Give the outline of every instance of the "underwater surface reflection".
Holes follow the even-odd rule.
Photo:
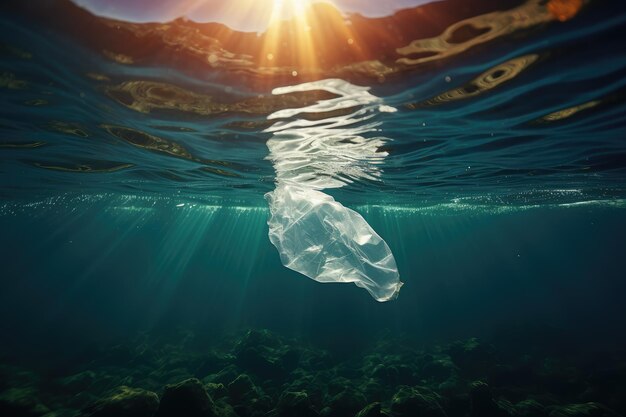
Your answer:
[[[364,141],[377,155],[389,154],[384,160],[342,174],[341,201],[363,204],[374,176],[385,186],[384,203],[413,205],[449,202],[455,198],[491,200],[496,204],[564,202],[564,189],[580,194],[569,202],[623,198],[624,158],[623,133],[624,59],[619,53],[625,15],[604,6],[604,1],[535,1],[502,3],[478,2],[457,9],[454,2],[436,2],[399,12],[387,18],[369,19],[356,15],[344,18],[328,4],[312,4],[306,31],[289,20],[261,34],[237,32],[212,23],[200,24],[181,19],[165,24],[124,22],[92,15],[70,2],[61,0],[40,5],[8,3],[2,16],[2,154],[3,159],[2,192],[9,198],[48,197],[51,193],[116,192],[170,194],[236,204],[263,205],[262,196],[272,190],[275,177],[265,144],[272,136],[270,126],[288,116],[287,109],[314,106],[304,119],[329,119],[339,116],[315,103],[340,103],[349,112],[350,98],[341,99],[324,90],[291,91],[286,94],[272,94],[272,89],[335,78],[364,87],[396,111],[379,120],[383,134],[367,133]],[[297,55],[308,50],[316,59],[312,63]],[[266,49],[279,39],[285,43],[276,50]],[[381,144],[377,136],[394,139]],[[306,41],[311,49],[295,47]],[[44,19],[49,11],[56,19]]]

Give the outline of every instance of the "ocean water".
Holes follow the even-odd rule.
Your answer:
[[[286,43],[260,55],[244,43],[261,35],[222,33],[186,20],[154,24],[120,22],[91,14],[67,0],[0,5],[0,411],[3,416],[356,416],[596,416],[626,415],[626,273],[626,54],[626,9],[613,1],[532,1],[524,2],[480,2],[463,8],[455,0],[398,12],[393,22],[353,16],[351,46],[372,33],[385,41],[364,43],[371,50],[348,56],[327,40],[316,44],[319,66],[280,54]],[[396,298],[382,303],[351,283],[319,283],[285,266],[269,237],[268,220],[284,221],[296,209],[264,195],[280,196],[281,184],[296,186],[310,199],[334,198],[338,211],[353,210],[387,243],[403,285]],[[325,215],[322,225],[345,224]],[[300,237],[285,243],[287,249],[305,241]],[[324,226],[304,231],[316,235]]]

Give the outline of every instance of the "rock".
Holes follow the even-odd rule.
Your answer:
[[[212,353],[206,355],[203,360],[199,363],[198,367],[195,372],[195,374],[200,375],[206,375],[214,373],[226,367],[234,361],[234,356],[229,354],[221,354],[214,352],[210,352]]]
[[[291,417],[295,416],[302,417],[315,417],[318,415],[313,408],[306,392],[301,391],[301,392],[286,391],[281,394],[278,404],[277,413],[278,417]]]
[[[460,369],[461,373],[473,377],[481,377],[489,373],[490,369],[496,365],[494,358],[494,350],[493,346],[481,344],[476,338],[472,338],[465,341],[461,341],[453,343],[448,347],[447,352],[455,365]]]
[[[351,386],[352,382],[350,379],[340,376],[336,376],[326,382],[326,390],[329,398],[331,398],[345,390],[347,387]]]
[[[135,367],[146,366],[150,366],[158,360],[158,354],[152,349],[146,346],[141,346],[143,347],[136,350],[135,355],[129,363],[130,366]]]
[[[457,376],[453,376],[437,385],[435,385],[438,392],[447,397],[459,394],[466,389],[464,382],[463,384]]]
[[[386,415],[382,413],[381,404],[380,402],[375,402],[368,405],[356,414],[356,417],[383,417]]]
[[[416,416],[423,417],[445,417],[446,415],[441,405],[441,397],[426,387],[415,387],[401,386],[399,390],[393,396],[391,402],[391,410],[393,415],[399,417],[412,417]]]
[[[236,354],[236,364],[247,372],[264,379],[284,379],[288,373],[297,368],[303,357],[303,350],[288,344],[283,339],[278,337],[267,330],[249,330],[237,343],[234,350]]]
[[[399,377],[399,373],[395,366],[388,366],[381,364],[375,367],[372,371],[372,376],[378,379],[382,382],[388,384],[394,384],[398,381]]]
[[[311,370],[321,370],[331,368],[334,364],[334,359],[328,352],[309,349],[302,351],[302,355],[300,357],[299,366]]]
[[[300,360],[301,355],[301,351],[294,349],[290,348],[280,355],[280,363],[283,369],[287,371],[292,371],[297,368]]]
[[[202,380],[206,383],[210,382],[217,383],[221,383],[227,385],[236,378],[239,374],[237,367],[233,365],[229,365],[218,372],[218,373],[207,376]]]
[[[509,401],[503,398],[498,399],[494,401],[498,410],[499,415],[509,416],[513,416],[517,417],[517,410],[513,404]]]
[[[439,382],[444,381],[456,375],[456,367],[448,355],[439,355],[424,363],[420,370],[419,375],[420,377],[430,379]]]
[[[216,416],[213,400],[209,395],[200,381],[195,378],[191,378],[176,384],[166,386],[163,393],[156,417],[212,417]]]
[[[64,387],[68,391],[74,393],[78,393],[86,390],[93,384],[96,379],[96,374],[92,371],[85,371],[74,375],[68,376],[59,380],[59,384]]]
[[[451,359],[449,355],[443,354],[436,354],[434,355],[426,354],[421,356],[421,366],[418,372],[421,384],[436,388],[438,392],[445,396],[449,396],[458,394],[466,389],[465,384],[462,384],[458,374],[458,369]]]
[[[374,402],[381,401],[387,398],[387,392],[388,386],[381,384],[377,381],[373,379],[365,379],[359,386],[361,391],[369,401]]]
[[[243,417],[238,415],[232,407],[222,399],[223,400],[217,400],[215,403],[215,413],[220,417]]]
[[[252,392],[255,397],[256,395],[256,388],[249,376],[245,374],[241,374],[231,382],[228,386],[228,393],[234,403],[239,403],[243,400],[245,396],[250,394]]]
[[[569,404],[569,405],[553,407],[553,410],[550,412],[549,417],[621,417],[618,413],[601,404],[593,402],[587,402],[589,403],[575,404]]]
[[[205,388],[209,394],[211,398],[216,399],[222,398],[228,395],[228,391],[224,384],[220,383],[214,383],[210,382],[206,384],[205,383]]]
[[[70,409],[58,409],[45,414],[41,417],[75,417],[77,414],[76,410]]]
[[[274,357],[273,352],[269,351],[269,348],[258,347],[256,348],[247,348],[237,353],[237,364],[244,369],[263,378],[274,379],[284,377],[284,370],[282,369],[282,365],[278,359]]]
[[[535,400],[531,399],[518,402],[515,406],[516,414],[515,412],[516,417],[544,417],[548,416],[547,412],[544,406]]]
[[[253,383],[250,377],[245,374],[241,374],[228,385],[227,389],[229,397],[237,414],[244,416],[251,416],[257,414],[262,414],[270,408],[271,399],[264,395],[263,391]]]
[[[121,386],[110,392],[108,396],[99,400],[85,408],[81,412],[81,416],[88,417],[152,417],[159,407],[159,400],[157,394],[141,389]]]
[[[422,358],[418,356],[413,352],[393,353],[382,354],[384,350],[379,354],[370,355],[366,359],[366,366],[371,369],[373,368],[379,372],[381,371],[381,367],[385,368],[393,369],[398,376],[398,383],[402,385],[411,385],[411,382],[405,382],[403,381],[414,380],[415,374],[418,369]]]
[[[92,393],[86,391],[74,394],[75,395],[67,395],[65,400],[62,401],[62,405],[69,408],[81,410],[87,406],[94,404],[102,398],[102,393],[106,393],[110,391],[110,390],[103,390],[99,391],[101,395],[95,395]]]
[[[310,375],[300,376],[292,382],[283,386],[282,392],[305,392],[312,407],[320,411],[323,407],[324,398],[327,396],[328,388],[328,380],[326,377],[319,375]]]
[[[21,417],[34,417],[41,416],[51,411],[39,401],[37,392],[31,388],[10,388],[0,393],[0,416]]]
[[[332,397],[328,403],[331,410],[329,417],[337,417],[350,416],[354,415],[362,409],[367,404],[367,400],[363,394],[349,385],[346,385],[342,391]]]
[[[477,381],[471,384],[470,393],[470,400],[471,404],[470,413],[470,417],[507,417],[509,414],[503,409],[499,407],[493,399],[490,387],[485,383],[481,381]]]
[[[315,377],[302,369],[295,370],[290,376],[291,381],[288,385],[283,391],[291,391],[295,392],[300,391],[306,391],[310,396],[310,390],[311,386],[315,384]]]
[[[21,368],[0,363],[0,392],[7,390],[10,388],[19,388],[37,386],[41,381],[41,376],[34,372],[26,370]]]
[[[322,408],[319,414],[319,416],[324,417],[328,416],[331,412],[331,411],[330,407],[325,407],[323,408]]]
[[[252,347],[267,347],[277,349],[281,347],[282,343],[280,339],[270,331],[266,329],[254,330],[256,329],[252,329],[247,331],[245,335],[239,340],[235,349],[239,350]]]
[[[157,376],[159,381],[162,381],[162,383],[174,385],[179,381],[190,379],[194,377],[190,372],[183,368],[176,368],[163,371]]]

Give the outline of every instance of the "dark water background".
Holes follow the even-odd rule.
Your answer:
[[[354,285],[319,284],[283,267],[267,236],[267,209],[262,195],[274,188],[274,169],[266,157],[269,132],[229,128],[231,121],[265,121],[265,116],[225,114],[212,118],[180,113],[139,113],[113,99],[106,89],[129,80],[167,83],[229,102],[258,94],[239,85],[223,86],[208,75],[193,76],[171,68],[125,66],[111,61],[65,35],[41,28],[23,16],[0,15],[0,318],[2,361],[42,369],[59,368],[93,348],[124,343],[142,331],[176,340],[182,328],[211,343],[246,329],[268,329],[350,358],[383,339],[418,347],[478,337],[484,340],[504,340],[522,351],[538,345],[551,352],[622,352],[625,343],[626,167],[626,57],[624,49],[626,14],[608,2],[599,2],[570,21],[551,25],[536,33],[384,83],[372,83],[371,93],[399,111],[376,114],[388,152],[376,181],[348,177],[346,186],[329,192],[338,200],[360,212],[393,250],[404,285],[397,301],[378,303]],[[457,100],[444,93],[477,84],[476,79],[503,64],[531,54],[534,61],[506,82],[472,96],[475,89],[465,88]],[[117,126],[164,139],[169,152],[181,145],[190,155],[182,158],[141,146],[146,140],[124,139],[102,125]],[[107,74],[104,81],[87,77],[89,73]],[[578,111],[556,113],[583,105]]]
[[[498,213],[464,209],[431,213],[387,211],[383,208],[366,211],[365,219],[386,239],[396,256],[405,286],[396,302],[375,303],[367,293],[347,284],[318,284],[284,268],[267,238],[266,209],[178,208],[164,201],[155,208],[128,210],[129,202],[101,198],[94,201],[74,201],[48,214],[31,209],[16,216],[2,216],[3,263],[8,279],[3,282],[2,311],[7,320],[2,323],[4,332],[29,341],[36,351],[46,339],[46,350],[55,347],[61,351],[95,341],[107,341],[145,329],[172,330],[178,326],[191,327],[211,334],[240,327],[266,328],[311,339],[322,345],[350,350],[363,347],[382,334],[406,335],[420,343],[482,335],[489,336],[508,327],[555,326],[581,338],[576,342],[594,348],[623,343],[623,256],[626,246],[621,232],[625,223],[621,208],[587,206],[568,208],[535,208]]]

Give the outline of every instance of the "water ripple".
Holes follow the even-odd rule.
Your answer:
[[[336,199],[356,207],[372,201],[393,206],[421,206],[486,198],[504,205],[575,204],[585,201],[622,201],[626,196],[626,59],[622,54],[626,13],[597,6],[595,1],[540,2],[532,0],[512,9],[462,18],[440,32],[389,47],[390,59],[343,62],[330,72],[347,78],[295,84],[283,78],[279,88],[269,84],[218,81],[215,74],[224,71],[250,77],[229,65],[223,53],[208,76],[114,51],[93,50],[73,37],[45,31],[29,20],[0,15],[0,184],[3,198],[43,197],[66,193],[174,195],[186,198],[239,202],[243,205],[262,205],[263,195],[273,189],[275,181],[285,175],[329,190]],[[168,46],[182,45],[174,30],[163,33]],[[184,50],[201,57],[201,44],[189,43]],[[575,198],[554,190],[581,190]],[[355,82],[354,74],[373,75]],[[353,88],[348,92],[344,87],[349,80]],[[193,41],[192,33],[180,32]]]

